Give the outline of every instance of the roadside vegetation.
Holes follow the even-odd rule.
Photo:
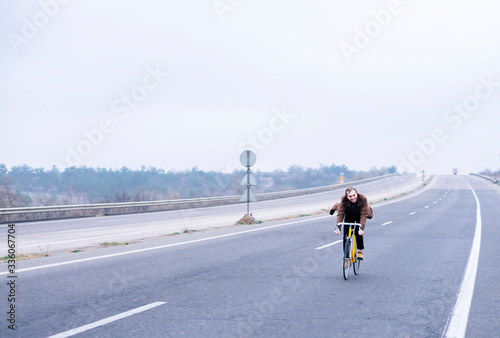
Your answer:
[[[500,170],[494,171],[489,170],[491,169],[487,169],[479,173],[482,175],[489,176],[489,177],[496,178],[498,180],[500,180]]]
[[[210,171],[206,172],[195,167],[190,170],[180,171],[167,171],[153,167],[143,167],[139,170],[132,170],[126,167],[115,169],[83,167],[73,167],[60,170],[55,166],[48,170],[41,168],[33,168],[25,164],[8,169],[4,164],[0,164],[0,208],[59,205],[95,203],[129,202],[240,195],[243,191],[239,184],[245,174],[244,170],[227,173]],[[277,170],[270,172],[254,172],[258,185],[252,190],[259,193],[308,188],[339,183],[341,173],[346,181],[358,180],[397,172],[394,166],[379,169],[373,168],[368,171],[354,171],[343,165],[332,165],[327,166],[323,165],[318,168],[306,168],[296,165],[291,166],[287,171]]]

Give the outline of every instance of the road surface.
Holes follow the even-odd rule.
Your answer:
[[[16,335],[26,337],[69,336],[75,334],[79,337],[369,337],[438,337],[451,332],[470,337],[492,337],[500,332],[498,296],[500,288],[497,282],[498,271],[499,207],[500,193],[498,187],[479,178],[464,176],[440,176],[427,189],[411,197],[374,206],[374,218],[367,223],[365,237],[365,255],[360,274],[345,281],[342,275],[342,249],[338,242],[341,238],[333,234],[332,217],[325,214],[240,227],[230,227],[146,241],[130,246],[111,247],[73,255],[69,254],[18,262],[16,274]],[[2,312],[6,318],[9,305],[6,264],[2,264]],[[3,320],[2,335],[10,333],[7,321]]]

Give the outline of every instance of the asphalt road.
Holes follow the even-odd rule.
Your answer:
[[[466,321],[466,337],[492,337],[500,332],[497,277],[499,269],[497,250],[500,193],[497,186],[477,178],[462,176],[440,176],[428,189],[413,197],[377,205],[374,218],[367,223],[365,237],[365,255],[360,274],[345,281],[342,276],[342,247],[335,243],[341,239],[333,234],[333,216],[322,215],[173,236],[126,246],[89,251],[77,256],[67,255],[18,262],[16,285],[16,335],[24,337],[45,337],[65,332],[83,337],[254,337],[441,337],[454,317],[457,299],[462,299],[470,279],[463,283],[465,271],[474,271],[471,303],[459,306],[458,318]],[[0,292],[4,293],[0,312],[7,316],[8,276],[0,271],[3,282]],[[477,264],[474,258],[473,241],[477,228],[481,229]],[[4,319],[0,335],[11,333]],[[476,201],[473,190],[479,200],[481,217],[478,222]],[[0,269],[6,270],[6,263]]]

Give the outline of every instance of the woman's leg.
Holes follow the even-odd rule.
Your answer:
[[[344,242],[343,246],[345,249],[345,243],[347,240],[347,236],[349,236],[349,227],[346,225],[341,226],[344,228]]]
[[[349,226],[343,225],[343,247],[345,250],[345,246],[349,232]],[[344,251],[344,257],[346,253]]]
[[[358,230],[359,230],[359,226],[358,228],[357,226],[355,234],[356,238],[357,246],[358,250],[362,250],[364,249],[364,245],[363,238],[364,236],[359,235]]]

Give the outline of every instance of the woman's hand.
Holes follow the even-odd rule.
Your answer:
[[[341,234],[340,233],[340,231],[338,228],[334,230],[334,233],[337,235]]]
[[[364,235],[364,231],[360,228],[358,231],[359,235],[362,235],[360,236]]]

